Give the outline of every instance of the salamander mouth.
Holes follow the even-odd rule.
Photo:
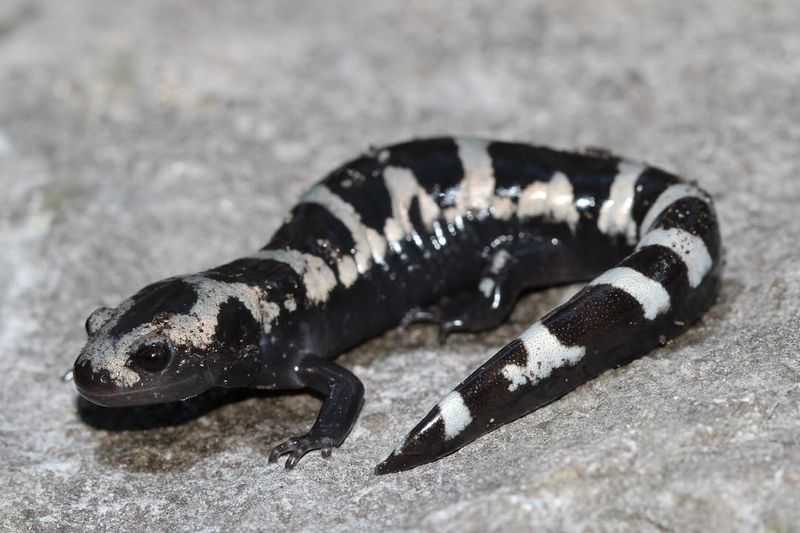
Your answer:
[[[121,390],[117,389],[111,390],[103,388],[93,387],[91,383],[87,385],[76,380],[76,386],[80,395],[87,400],[97,405],[105,407],[129,407],[165,403],[183,400],[200,394],[210,389],[211,385],[205,380],[203,375],[193,375],[177,381],[171,381],[162,385]]]

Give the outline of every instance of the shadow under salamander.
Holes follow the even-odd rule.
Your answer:
[[[300,392],[279,393],[252,389],[213,389],[203,394],[180,402],[145,406],[108,408],[95,405],[78,395],[76,402],[78,416],[86,425],[96,430],[95,460],[108,466],[141,472],[185,470],[202,460],[229,449],[245,446],[253,449],[253,454],[261,454],[265,463],[272,446],[307,429],[313,421],[320,404],[314,396]]]
[[[81,396],[77,396],[76,400],[78,415],[83,422],[93,428],[113,432],[173,427],[185,424],[221,407],[255,397],[277,396],[277,394],[253,389],[214,389],[187,400],[163,404],[129,407],[103,407],[90,402]]]

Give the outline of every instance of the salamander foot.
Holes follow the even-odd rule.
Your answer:
[[[281,456],[285,454],[289,454],[285,466],[286,469],[293,469],[304,455],[311,451],[320,450],[323,457],[330,457],[333,445],[333,440],[329,437],[307,434],[302,436],[290,439],[279,445],[274,448],[269,457],[269,463],[276,463]]]

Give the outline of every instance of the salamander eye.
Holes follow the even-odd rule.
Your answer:
[[[131,361],[135,366],[149,372],[158,372],[164,369],[171,359],[172,351],[170,347],[165,343],[143,344],[132,356]]]

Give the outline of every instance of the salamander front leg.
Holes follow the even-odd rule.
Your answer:
[[[298,377],[304,386],[324,396],[325,400],[314,424],[308,433],[288,440],[274,448],[269,458],[269,463],[275,463],[283,454],[290,454],[285,464],[287,469],[293,468],[306,453],[315,450],[322,450],[323,457],[330,457],[332,448],[341,445],[357,420],[362,404],[364,388],[360,380],[349,371],[331,362],[311,356],[304,359],[299,366]]]
[[[450,333],[462,331],[476,332],[496,327],[508,317],[523,287],[516,260],[507,250],[500,250],[494,255],[491,263],[482,276],[477,287],[473,290],[459,293],[445,298],[437,308],[430,310],[412,309],[404,318],[399,327],[400,332],[410,325],[417,323],[435,323],[440,325],[439,339],[443,344]]]

